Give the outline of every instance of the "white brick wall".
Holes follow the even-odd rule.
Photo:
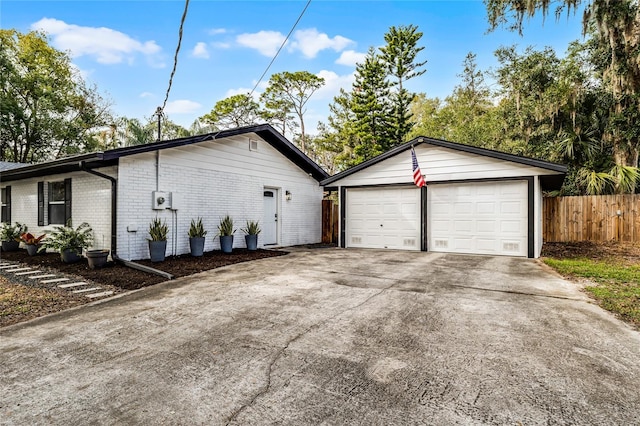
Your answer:
[[[46,182],[60,181],[71,177],[72,193],[72,223],[74,227],[83,222],[89,223],[93,229],[94,237],[94,248],[110,248],[111,228],[111,184],[108,180],[83,172],[76,172],[2,183],[1,187],[11,186],[11,216],[12,222],[20,222],[26,224],[30,233],[39,235],[48,232],[56,225],[38,226],[37,183],[41,181]],[[111,176],[116,176],[116,167],[110,167],[97,170]],[[47,216],[46,202],[47,198],[47,187],[45,183],[45,224]]]
[[[152,210],[152,192],[156,190],[155,152],[121,158],[119,170],[118,226],[118,256],[128,259],[148,258],[148,227],[151,220],[157,216],[166,221],[170,229],[167,254],[181,254],[189,251],[187,234],[191,220],[200,216],[208,232],[204,250],[219,249],[219,240],[216,236],[219,219],[227,214],[231,215],[237,228],[233,247],[245,247],[244,234],[240,230],[247,220],[258,220],[263,224],[263,192],[266,187],[279,189],[279,221],[280,227],[279,244],[284,246],[319,242],[321,238],[321,208],[322,190],[317,181],[309,176],[265,142],[260,140],[258,152],[248,150],[249,135],[165,150],[160,153],[159,190],[179,194],[181,201],[177,212]],[[288,189],[292,194],[292,201],[285,200],[285,193]],[[137,232],[127,232],[127,226],[137,229]],[[259,141],[258,135],[251,135],[251,139]]]

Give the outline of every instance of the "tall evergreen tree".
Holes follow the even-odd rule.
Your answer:
[[[359,162],[365,161],[390,149],[396,140],[390,120],[393,114],[393,106],[390,101],[390,85],[386,77],[386,66],[374,49],[370,47],[363,64],[357,64],[352,96],[351,108],[355,118],[354,127],[359,142],[354,151],[356,157]]]
[[[426,72],[423,68],[427,61],[417,62],[417,56],[425,48],[417,45],[423,34],[414,24],[408,26],[391,27],[384,37],[386,45],[380,48],[381,59],[385,65],[387,73],[391,80],[392,87],[391,100],[393,105],[391,125],[393,129],[394,145],[402,144],[412,127],[410,104],[416,93],[409,92],[405,86],[405,82]]]

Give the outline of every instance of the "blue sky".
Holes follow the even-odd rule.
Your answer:
[[[308,71],[325,78],[326,86],[315,94],[308,106],[305,122],[312,133],[318,120],[326,120],[328,106],[339,89],[351,87],[355,66],[370,46],[378,47],[384,44],[383,36],[390,26],[415,25],[423,32],[421,60],[427,60],[426,73],[410,82],[409,89],[433,97],[446,97],[458,82],[462,62],[469,51],[476,53],[480,69],[486,69],[496,65],[493,53],[498,47],[516,44],[522,48],[531,45],[539,48],[550,46],[562,55],[569,42],[581,37],[581,14],[546,19],[536,18],[526,24],[524,37],[502,28],[488,34],[485,7],[481,1],[333,1],[313,0],[289,41],[256,91],[259,96],[271,74],[283,71]],[[0,26],[26,32],[32,29],[42,29],[48,33],[53,47],[71,52],[73,61],[87,81],[96,85],[101,93],[112,102],[112,109],[117,115],[143,119],[150,116],[164,99],[177,42],[179,23],[184,7],[183,1],[4,1],[0,2]],[[210,111],[216,102],[232,94],[245,93],[252,89],[303,9],[307,1],[217,1],[191,0],[186,21],[178,66],[166,111],[170,119],[187,127],[198,117]]]

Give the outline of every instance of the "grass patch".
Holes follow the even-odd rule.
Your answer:
[[[596,260],[584,258],[568,259],[560,259],[548,258],[543,261],[564,276],[572,278],[585,278],[595,282],[594,286],[586,286],[585,290],[591,294],[603,308],[615,313],[625,320],[640,327],[640,265],[621,262],[614,260]]]
[[[33,288],[8,282],[5,278],[0,277],[0,327],[24,321],[33,318],[66,309],[84,303],[82,299],[64,293],[59,291],[39,288]]]

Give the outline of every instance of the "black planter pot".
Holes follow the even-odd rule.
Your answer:
[[[108,256],[110,251],[106,249],[101,250],[89,250],[85,253],[87,258],[89,267],[92,269],[100,268],[106,265]]]
[[[205,241],[205,237],[190,237],[189,239],[190,249],[191,255],[195,257],[199,257],[203,256]]]
[[[13,251],[17,251],[20,243],[17,241],[2,241],[1,244],[2,251],[7,251],[5,252]]]
[[[233,241],[233,235],[229,235],[231,236],[220,236],[220,243],[221,249],[223,253],[232,253]]]
[[[82,251],[80,250],[76,251],[72,249],[66,249],[61,252],[61,258],[64,263],[75,263],[81,260],[82,256],[78,253]]]
[[[167,240],[163,241],[149,241],[149,247],[150,259],[152,263],[161,262],[165,260],[166,252]]]
[[[257,249],[258,236],[257,234],[255,235],[245,235],[245,239],[247,250],[252,251],[256,251]]]
[[[31,256],[38,254],[38,250],[40,249],[41,245],[42,244],[25,244],[26,249],[28,254]]]

